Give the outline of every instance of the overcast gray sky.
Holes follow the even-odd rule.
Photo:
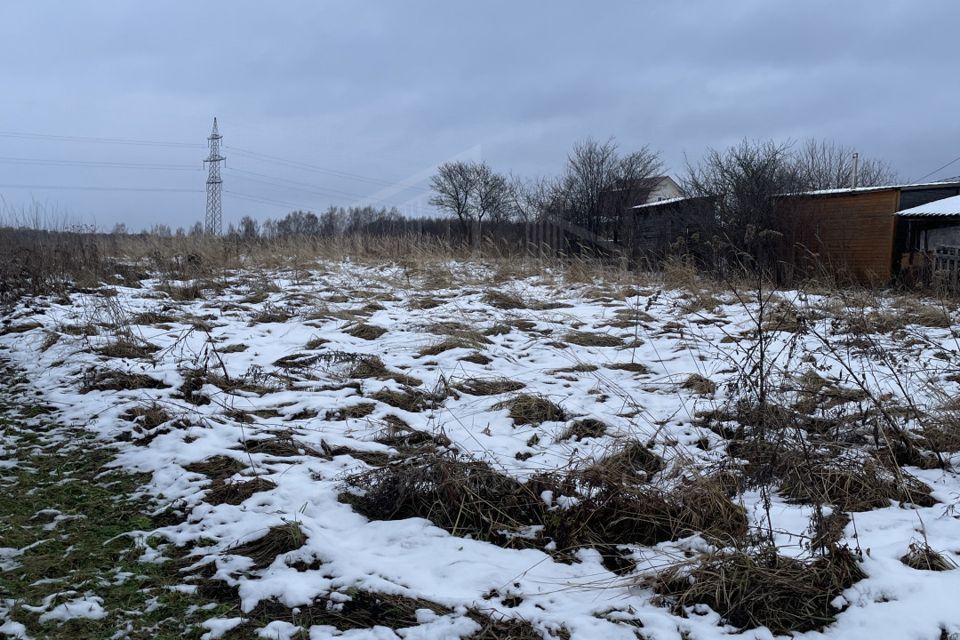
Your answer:
[[[584,137],[615,138],[625,152],[647,143],[661,152],[671,175],[683,172],[684,158],[697,159],[707,147],[723,147],[743,138],[829,138],[889,161],[906,179],[915,179],[960,155],[960,84],[957,79],[960,5],[956,0],[775,2],[770,0],[656,2],[380,1],[192,1],[170,2],[32,0],[0,4],[0,192],[7,211],[29,208],[35,201],[50,210],[108,229],[121,220],[136,230],[157,223],[188,226],[203,217],[205,138],[216,114],[226,146],[224,222],[281,215],[295,206],[317,210],[362,201],[417,209],[431,167],[453,157],[483,158],[498,169],[528,175],[558,174],[571,144]],[[960,161],[932,177],[960,174]],[[132,139],[178,145],[119,144]],[[393,189],[387,185],[405,180],[414,187]]]

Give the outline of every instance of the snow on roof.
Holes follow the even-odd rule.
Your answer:
[[[688,197],[681,196],[679,197],[674,197],[643,204],[637,205],[630,208],[634,209],[639,209],[653,207],[670,204],[686,200],[693,199]]]
[[[960,216],[960,195],[945,198],[897,212],[896,216],[913,217],[955,216]]]
[[[926,188],[949,187],[960,185],[960,181],[951,178],[950,180],[942,181],[919,183],[896,184],[849,188],[834,188],[779,194],[782,196],[812,196],[835,195],[870,192],[896,189],[901,190],[914,190]]]

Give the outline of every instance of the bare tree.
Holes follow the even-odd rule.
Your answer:
[[[457,217],[464,235],[471,244],[478,243],[484,218],[500,222],[507,220],[511,212],[511,194],[507,180],[503,175],[496,173],[486,162],[452,162],[439,166],[437,174],[431,179],[431,186],[434,193],[430,200],[430,204]]]
[[[259,225],[256,220],[255,220],[249,216],[245,216],[240,220],[239,227],[239,234],[242,239],[247,241],[255,239],[259,236]]]
[[[475,181],[475,210],[478,227],[482,228],[483,219],[487,217],[495,222],[504,222],[510,215],[510,194],[508,184],[505,177],[495,172],[485,163],[480,163],[473,166]]]
[[[508,179],[511,212],[514,218],[523,223],[533,223],[549,217],[555,195],[559,190],[558,180],[542,177],[526,179],[511,173]]]
[[[476,187],[476,174],[472,163],[457,161],[442,164],[438,168],[437,174],[432,177],[431,185],[434,195],[430,198],[429,203],[441,210],[456,215],[465,236],[471,237],[473,216],[474,194]]]
[[[708,149],[704,157],[696,164],[688,163],[683,188],[687,195],[709,203],[712,216],[701,218],[698,222],[700,240],[710,243],[714,251],[714,259],[732,258],[735,262],[752,261],[754,265],[764,267],[773,254],[772,248],[780,241],[776,217],[777,195],[803,190],[807,187],[800,176],[792,155],[790,142],[744,141],[725,150]]]
[[[809,139],[795,152],[794,158],[799,176],[807,188],[812,190],[821,189],[848,188],[854,186],[854,149],[833,142],[824,140]],[[899,181],[896,171],[885,161],[860,155],[857,164],[857,185],[863,187],[895,184]]]
[[[555,202],[562,210],[561,215],[565,220],[597,234],[617,240],[621,229],[626,209],[633,204],[639,204],[652,187],[650,179],[661,170],[662,165],[658,154],[647,147],[623,156],[619,155],[617,143],[612,139],[602,143],[590,139],[576,143],[568,158],[566,168],[558,187],[563,192],[555,197]]]

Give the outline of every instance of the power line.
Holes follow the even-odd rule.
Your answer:
[[[44,185],[22,184],[0,184],[0,188],[19,189],[56,190],[102,191],[119,191],[142,192],[168,192],[199,193],[204,191],[200,189],[150,187],[107,187],[79,185]]]
[[[960,161],[960,155],[944,165],[917,179],[915,182],[919,182],[937,173],[959,161]]]
[[[310,209],[314,207],[284,201],[245,194],[226,189],[224,189],[224,193],[230,196],[242,199],[286,207],[292,207],[298,209]]]
[[[380,186],[386,186],[391,187],[396,186],[397,182],[384,180],[336,170],[328,168],[260,153],[227,145],[224,147],[242,155],[295,168],[313,171],[338,177],[356,180],[366,182]]]
[[[71,142],[150,146],[180,147],[187,148],[201,148],[205,145],[193,143],[116,138],[58,135],[22,132],[0,131],[0,137],[45,140]]]
[[[83,166],[101,168],[143,169],[156,170],[167,170],[200,171],[201,167],[190,167],[183,165],[105,161],[93,161],[71,160],[14,157],[0,156],[0,163],[13,164],[55,166]]]
[[[347,197],[362,200],[368,196],[327,187],[319,187],[311,184],[245,170],[227,168],[226,172],[232,174],[242,174],[244,180],[265,184],[280,189],[291,189],[325,197]],[[376,201],[397,206],[395,201],[384,198]],[[259,176],[259,178],[246,176]]]

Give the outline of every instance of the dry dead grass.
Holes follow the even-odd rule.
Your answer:
[[[348,635],[353,631],[368,630],[373,634],[379,634],[388,629],[404,634],[403,630],[422,625],[422,616],[418,612],[429,611],[438,616],[451,614],[450,609],[431,601],[394,594],[379,593],[363,589],[349,588],[292,609],[274,599],[262,600],[246,617],[248,621],[233,631],[230,635],[235,635],[238,630],[254,638],[255,628],[276,620],[285,620],[304,629],[315,627],[334,627],[340,633]],[[494,636],[500,639],[514,636]],[[542,640],[538,634],[535,640]]]
[[[624,345],[624,341],[621,337],[603,333],[599,333],[579,331],[571,331],[563,335],[563,340],[568,343],[580,346],[591,347],[620,347]]]
[[[345,329],[344,333],[356,338],[367,340],[375,340],[387,333],[387,329],[378,326],[365,323],[357,323]]]
[[[214,506],[222,504],[239,505],[257,493],[275,489],[277,485],[271,481],[260,477],[256,477],[250,480],[233,482],[215,482],[204,498],[205,502]]]
[[[833,622],[837,611],[831,602],[845,590],[864,577],[856,555],[844,548],[837,548],[828,555],[809,563],[777,555],[768,550],[721,553],[707,556],[673,567],[657,576],[652,582],[663,603],[669,605],[679,616],[694,605],[706,605],[721,615],[725,622],[741,630],[766,627],[776,635],[820,629]]]
[[[371,414],[376,408],[376,403],[360,403],[351,406],[336,410],[328,411],[325,416],[325,420],[332,421],[344,421],[350,419],[358,419],[363,418]]]
[[[198,462],[185,465],[184,469],[189,472],[204,475],[215,481],[223,481],[247,469],[247,465],[238,459],[224,455],[215,455]]]
[[[418,353],[418,357],[423,357],[434,356],[447,351],[455,349],[469,349],[476,350],[489,342],[484,338],[480,340],[471,339],[467,336],[457,335],[455,336],[449,336],[433,344],[421,348]]]
[[[622,362],[620,363],[613,363],[605,365],[607,369],[626,371],[638,374],[650,374],[650,368],[640,362]]]
[[[497,377],[489,378],[473,378],[454,382],[451,386],[455,389],[474,396],[484,396],[495,395],[517,391],[524,388],[524,384],[510,379]]]
[[[144,374],[139,374],[116,370],[103,369],[86,372],[81,381],[80,392],[85,394],[94,391],[113,391],[169,388],[168,384]]]
[[[151,355],[159,351],[159,347],[153,344],[147,342],[124,339],[117,339],[97,349],[97,353],[108,358],[131,359],[149,359]]]
[[[705,478],[665,491],[637,480],[623,487],[620,472],[605,472],[601,467],[588,474],[577,471],[537,475],[525,483],[494,470],[484,463],[450,454],[431,453],[349,477],[345,484],[350,490],[340,497],[368,518],[385,520],[423,517],[452,533],[487,540],[503,546],[542,548],[552,541],[559,555],[587,545],[615,555],[618,544],[654,544],[698,532],[728,543],[745,535],[747,526],[746,514],[729,500],[724,487]],[[565,508],[553,501],[564,495],[575,499]],[[539,527],[539,533],[529,536],[530,527]]]
[[[482,301],[488,305],[498,309],[507,310],[525,309],[529,307],[526,301],[518,295],[496,290],[488,290],[482,298]]]
[[[270,305],[265,305],[264,308],[251,315],[250,322],[251,325],[259,324],[278,323],[285,323],[291,319],[293,315],[288,309],[277,307]]]
[[[472,364],[485,365],[490,364],[493,360],[489,357],[481,353],[476,352],[460,358],[459,359],[460,361],[474,363]]]
[[[907,566],[917,570],[930,571],[945,571],[952,570],[957,568],[957,564],[952,560],[943,554],[931,548],[926,541],[910,543],[907,554],[901,557],[901,562]]]
[[[372,399],[409,412],[419,412],[429,409],[434,409],[440,406],[445,398],[443,394],[426,392],[418,389],[406,387],[400,390],[396,390],[384,388],[369,396]]]
[[[353,364],[347,374],[348,378],[387,380],[392,379],[402,385],[414,387],[423,384],[421,380],[403,373],[389,370],[381,360],[376,356],[348,354],[348,360],[352,360]]]
[[[255,540],[229,548],[228,553],[236,555],[246,556],[252,560],[254,569],[262,569],[271,565],[278,556],[294,551],[302,547],[305,541],[305,536],[298,522],[290,522],[274,527]]]
[[[262,438],[247,438],[241,442],[241,449],[249,454],[261,454],[274,457],[285,458],[304,456],[326,457],[325,453],[316,449],[297,440],[287,433],[278,433],[278,434]]]
[[[599,420],[591,418],[583,418],[573,422],[562,432],[558,438],[559,441],[568,440],[580,441],[585,438],[599,438],[605,435],[608,428],[606,424]]]
[[[716,383],[699,374],[692,374],[682,383],[681,388],[689,390],[698,395],[711,395],[716,392],[717,387]]]
[[[566,412],[559,406],[543,396],[528,394],[520,394],[506,401],[497,404],[493,408],[498,410],[503,409],[509,409],[509,417],[513,420],[515,425],[537,425],[549,421],[563,421],[567,419]]]

